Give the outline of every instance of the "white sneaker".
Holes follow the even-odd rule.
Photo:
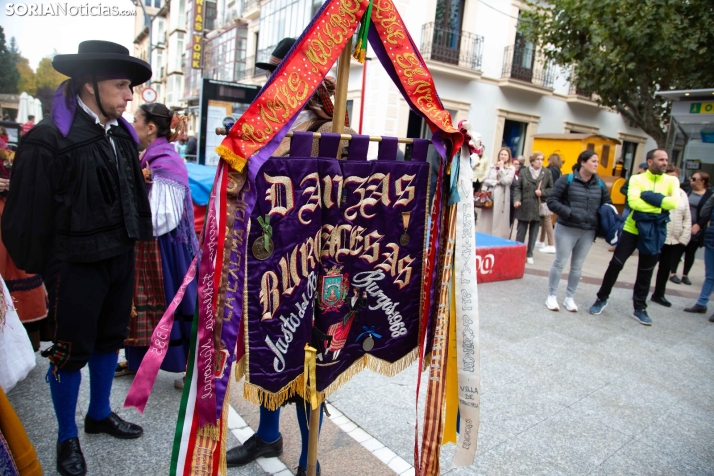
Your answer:
[[[557,301],[557,297],[554,295],[549,295],[545,303],[546,307],[550,310],[555,311],[559,311],[559,306]]]
[[[542,253],[554,254],[556,251],[554,246],[545,246],[538,251]]]
[[[536,241],[535,246],[537,248],[542,248],[546,246],[544,242],[538,241]]]
[[[534,259],[531,257],[527,257],[526,261],[528,265],[529,264],[534,264]]]
[[[574,312],[578,312],[578,308],[574,301],[572,297],[566,297],[563,303],[567,311]]]

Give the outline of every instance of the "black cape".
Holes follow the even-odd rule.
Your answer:
[[[50,116],[34,127],[22,138],[13,163],[9,193],[2,218],[2,240],[17,267],[31,273],[41,274],[49,255],[68,262],[90,263],[113,257],[130,250],[137,239],[152,240],[151,211],[146,192],[136,145],[128,131],[121,125],[112,127],[108,133],[79,107],[67,137],[63,137]],[[116,156],[110,140],[110,135],[116,147]]]

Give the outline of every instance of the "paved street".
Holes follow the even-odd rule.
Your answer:
[[[689,315],[681,310],[694,302],[703,281],[703,263],[699,260],[692,275],[693,286],[669,284],[668,296],[674,305],[670,310],[654,304],[649,307],[654,326],[644,327],[631,318],[631,286],[636,256],[628,263],[604,313],[598,317],[586,313],[611,254],[600,241],[592,249],[576,299],[580,313],[549,312],[544,305],[547,289],[546,273],[554,256],[538,254],[522,280],[491,283],[479,286],[481,334],[482,407],[477,460],[470,468],[449,469],[454,447],[448,444],[442,451],[442,474],[455,475],[612,474],[693,475],[714,474],[714,324],[707,322],[708,315]],[[324,476],[410,474],[414,443],[416,367],[412,367],[391,380],[365,371],[329,397],[332,418],[324,420],[319,456]],[[122,416],[145,426],[145,436],[137,441],[119,441],[105,435],[86,435],[82,433],[89,392],[85,374],[77,415],[81,440],[91,475],[167,475],[180,392],[172,387],[175,375],[161,372],[144,415],[121,408],[131,377],[116,378],[112,406]],[[51,407],[48,387],[44,380],[48,365],[38,356],[38,367],[8,395],[38,451],[46,474],[54,474],[56,425]],[[283,409],[281,428],[286,445],[283,457],[259,461],[243,468],[229,470],[229,475],[291,474],[297,464],[300,440],[293,406]],[[246,439],[257,426],[257,408],[241,399],[241,383],[232,386],[231,446]],[[565,283],[561,281],[560,302],[564,296]]]

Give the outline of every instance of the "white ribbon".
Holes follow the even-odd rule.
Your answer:
[[[469,150],[467,146],[461,146],[459,174],[457,181],[458,196],[454,258],[454,273],[458,375],[458,387],[460,422],[460,429],[455,456],[452,463],[453,467],[469,466],[473,464],[476,452],[480,415],[480,364],[476,248],[472,174]]]

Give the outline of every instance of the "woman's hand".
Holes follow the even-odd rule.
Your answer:
[[[142,172],[144,177],[145,183],[149,184],[153,183],[152,179],[153,175],[152,171],[147,167],[143,169],[142,168]]]
[[[520,208],[521,204],[521,202],[520,201],[516,201],[515,203],[514,201],[514,208]]]
[[[541,190],[536,190],[535,193],[537,197],[541,197],[542,195],[542,194]]]
[[[0,179],[0,192],[4,192],[9,190],[9,184],[10,180],[8,179]]]
[[[700,226],[697,224],[693,224],[691,228],[691,235],[696,235],[700,230]]]

